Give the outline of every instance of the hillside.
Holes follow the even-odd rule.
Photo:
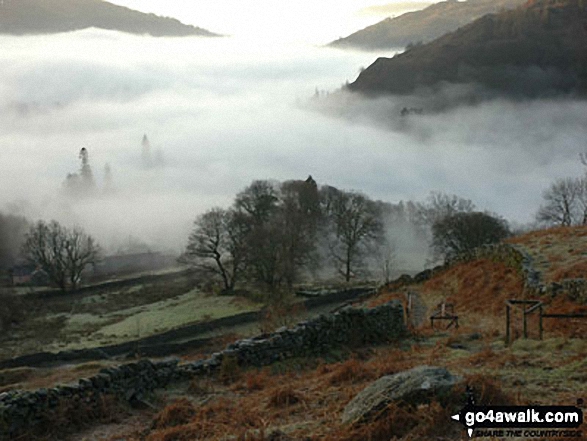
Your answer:
[[[477,83],[488,89],[512,96],[525,97],[550,96],[560,93],[573,93],[584,94],[587,90],[587,5],[581,0],[535,0],[516,10],[487,15],[456,31],[427,44],[414,47],[392,58],[379,58],[360,75],[348,88],[352,91],[378,94],[382,93],[409,94],[419,88],[437,86],[443,82],[454,83]]]
[[[203,29],[184,24],[173,18],[161,17],[151,14],[146,14],[100,0],[5,0],[0,3],[0,34],[11,34],[15,35],[56,33],[73,31],[93,27],[136,34],[148,34],[154,36],[213,36],[217,35]]]
[[[245,439],[313,440],[404,439],[418,440],[439,439],[463,439],[459,427],[451,424],[449,410],[434,402],[429,406],[411,410],[392,405],[374,422],[350,427],[341,423],[340,417],[347,403],[360,391],[383,375],[393,374],[421,365],[441,366],[464,376],[477,393],[477,403],[572,405],[587,392],[585,379],[587,320],[569,321],[546,319],[544,340],[538,340],[536,316],[528,321],[529,340],[521,339],[521,317],[514,314],[512,334],[515,340],[510,346],[504,345],[505,325],[505,300],[526,298],[523,277],[511,264],[487,259],[472,259],[441,270],[425,282],[408,282],[385,289],[365,304],[371,307],[395,298],[405,300],[407,291],[413,293],[424,307],[425,319],[415,330],[417,337],[394,344],[355,349],[348,359],[297,359],[262,369],[241,370],[237,367],[225,367],[225,378],[193,382],[187,392],[176,390],[170,404],[159,413],[149,417],[139,426],[118,427],[115,438],[123,436],[133,440],[191,439],[197,432],[202,439],[216,440],[235,433]],[[587,256],[587,227],[535,231],[508,241],[531,257],[545,283],[561,279],[552,272],[576,267],[578,256]],[[438,325],[435,331],[431,330],[428,317],[442,299],[453,302],[460,320],[460,329],[445,330],[445,324]],[[584,306],[561,294],[553,299],[549,294],[540,298],[551,312],[582,311]],[[449,406],[459,406],[463,403],[457,395]]]
[[[587,342],[587,319],[545,319],[544,340],[538,340],[536,314],[528,320],[529,339],[522,339],[522,320],[518,310],[512,316],[512,344],[505,345],[505,299],[538,299],[545,303],[548,312],[584,312],[586,299],[578,300],[563,292],[539,294],[526,292],[524,276],[516,260],[477,257],[437,270],[425,277],[403,277],[360,305],[372,308],[393,299],[406,300],[406,293],[413,293],[412,306],[422,310],[423,319],[419,325],[412,325],[412,336],[378,345],[365,344],[334,349],[320,358],[314,356],[283,359],[263,368],[239,366],[226,357],[215,375],[196,376],[188,383],[178,383],[157,394],[156,407],[139,413],[113,407],[102,409],[102,416],[109,424],[88,429],[75,439],[117,439],[157,441],[203,439],[210,440],[231,439],[296,441],[301,440],[399,440],[463,439],[462,427],[450,421],[450,414],[464,405],[465,395],[461,388],[429,405],[411,408],[393,403],[382,410],[374,421],[349,425],[340,421],[345,407],[358,393],[382,376],[395,374],[422,365],[439,366],[464,377],[474,391],[478,404],[537,405],[573,405],[587,393]],[[503,249],[518,250],[530,258],[531,266],[539,272],[542,283],[563,282],[568,277],[585,276],[571,271],[587,253],[587,226],[536,231],[510,239]],[[445,323],[431,329],[428,317],[443,300],[454,303],[461,327],[446,329]],[[40,374],[22,370],[0,372],[4,377]],[[183,358],[185,363],[204,358],[207,354],[192,354]],[[100,365],[82,366],[77,371],[84,374],[91,368],[98,370]],[[74,417],[69,424],[76,427],[80,424]]]
[[[330,46],[344,48],[355,48],[367,50],[373,50],[402,48],[410,44],[415,44],[419,42],[425,43],[457,29],[486,14],[498,12],[503,9],[512,9],[524,3],[525,0],[468,0],[464,2],[449,0],[433,4],[422,10],[408,13],[392,18],[387,18],[382,21],[329,44]]]

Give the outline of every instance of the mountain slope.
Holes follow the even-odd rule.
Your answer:
[[[138,34],[149,34],[155,36],[185,36],[189,35],[204,36],[215,36],[215,34],[203,29],[184,24],[173,18],[161,17],[151,14],[146,14],[99,0],[3,0],[0,4],[0,34],[12,34],[16,35],[53,33],[73,31],[92,27]]]
[[[458,83],[478,83],[490,89],[513,96],[533,97],[573,92],[583,94],[587,91],[587,3],[583,0],[534,0],[516,10],[487,15],[468,25],[428,44],[414,47],[392,58],[380,58],[360,74],[356,81],[348,86],[350,90],[368,93],[385,93],[408,94],[420,87],[433,87],[443,82]]]
[[[463,2],[452,0],[447,0],[432,5],[422,10],[404,14],[394,18],[389,18],[331,43],[330,46],[344,48],[349,47],[370,50],[395,48],[402,47],[419,42],[428,42],[440,36],[457,29],[488,13],[496,13],[503,9],[512,9],[524,3],[525,0],[470,0]]]

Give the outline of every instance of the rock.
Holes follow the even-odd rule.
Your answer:
[[[393,402],[401,402],[415,405],[428,402],[431,397],[440,395],[447,392],[460,382],[462,378],[454,376],[445,368],[426,366],[420,366],[410,370],[383,377],[371,384],[350,401],[343,411],[342,419],[343,423],[352,423],[367,420],[382,410],[389,404]]]

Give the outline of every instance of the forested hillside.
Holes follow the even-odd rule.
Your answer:
[[[459,83],[477,83],[494,90],[514,96],[550,96],[560,93],[585,93],[587,89],[587,6],[584,0],[535,0],[520,8],[494,15],[487,15],[467,26],[427,44],[416,46],[392,58],[379,58],[372,65],[362,72],[356,81],[349,86],[350,90],[373,93],[383,92],[401,94],[410,93],[419,87],[437,85],[442,82]]]
[[[380,22],[331,43],[333,47],[348,48],[356,48],[368,50],[376,50],[398,48],[413,44],[428,42],[469,23],[489,13],[495,13],[505,9],[512,9],[523,4],[526,0],[468,0],[463,2],[449,0],[433,4],[423,10],[411,12],[395,17],[390,17]]]

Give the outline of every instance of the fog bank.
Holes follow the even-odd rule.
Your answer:
[[[94,30],[46,37],[0,37],[0,127],[0,210],[82,226],[108,249],[114,249],[131,235],[155,248],[180,252],[195,216],[214,206],[228,206],[236,194],[255,179],[304,179],[310,174],[321,184],[362,191],[374,199],[396,202],[403,200],[423,200],[431,190],[454,193],[473,200],[480,209],[487,209],[519,222],[530,221],[539,205],[542,191],[554,178],[582,173],[577,154],[583,150],[587,132],[587,107],[584,102],[556,101],[517,103],[498,100],[464,109],[460,108],[437,114],[412,115],[398,126],[389,122],[403,105],[398,99],[357,100],[355,96],[328,101],[328,112],[312,98],[316,90],[333,92],[372,61],[372,54],[323,49],[296,43],[256,42],[235,38],[213,39],[153,39]],[[66,175],[79,170],[78,152],[86,146],[98,189],[94,196],[80,200],[64,197],[62,189]],[[146,169],[141,161],[141,142],[145,133],[164,159],[163,165]],[[108,162],[112,171],[112,192],[103,193],[104,168]],[[358,111],[348,112],[348,98]]]

